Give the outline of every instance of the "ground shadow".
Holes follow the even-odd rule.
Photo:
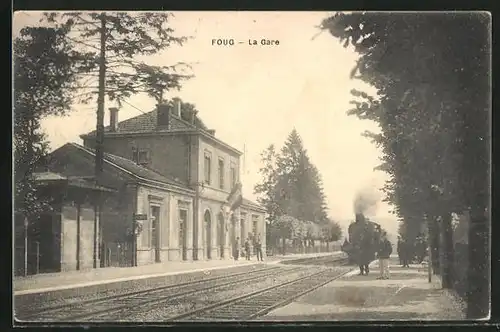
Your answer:
[[[295,316],[282,315],[270,316],[261,318],[258,320],[273,321],[375,321],[386,321],[395,320],[399,321],[420,320],[436,321],[437,320],[462,320],[464,319],[454,318],[449,316],[437,317],[437,315],[432,313],[398,312],[390,311],[392,312],[385,312],[377,307],[377,310],[368,310],[351,312],[320,314],[303,314]]]
[[[424,303],[431,298],[438,297],[443,297],[443,291],[439,290],[432,290],[430,294],[428,289],[400,288],[398,286],[361,288],[346,286],[348,287],[334,287],[322,289],[322,292],[318,292],[307,294],[294,302],[301,305],[324,306],[324,305],[339,306],[358,308],[383,307],[392,306],[400,306]]]

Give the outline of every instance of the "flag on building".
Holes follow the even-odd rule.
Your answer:
[[[231,211],[233,211],[239,207],[242,203],[242,187],[241,183],[237,183],[232,190],[227,199],[229,207],[230,207]]]

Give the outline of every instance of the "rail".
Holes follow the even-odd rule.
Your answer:
[[[237,284],[246,284],[250,286],[262,280],[269,280],[269,278],[279,278],[311,270],[304,270],[304,267],[286,266],[280,264],[259,269],[187,282],[179,284],[162,286],[143,290],[108,296],[48,307],[24,312],[15,316],[24,321],[65,322],[88,321],[104,321],[122,320],[125,316],[127,320],[136,313],[146,312],[157,309],[163,305],[171,315],[177,304],[185,304],[191,301],[197,302],[198,296],[206,296],[207,293],[224,291],[224,287],[230,289]],[[287,285],[296,285],[301,280],[311,279],[313,275],[319,277],[329,271],[309,275],[289,282],[282,282],[275,286],[254,292],[225,302],[229,303],[241,299],[268,291],[272,289],[279,289]],[[277,294],[276,298],[270,299],[275,303],[282,303],[283,294]],[[330,262],[345,263],[346,259],[342,258],[333,259],[329,256]],[[319,284],[315,281],[313,286],[321,287],[324,283]],[[333,280],[330,274],[325,282]],[[260,308],[264,310],[270,306]],[[315,277],[313,280],[320,280]]]
[[[233,298],[213,304],[188,312],[175,316],[167,318],[167,321],[183,321],[187,320],[192,321],[229,320],[250,320],[264,315],[275,308],[285,305],[295,299],[345,275],[349,271],[332,269],[315,273],[276,285],[275,285]],[[346,258],[341,261],[346,262]]]
[[[118,315],[135,307],[139,307],[143,308],[144,305],[154,303],[155,305],[163,300],[176,298],[196,293],[219,288],[226,286],[233,285],[238,282],[270,277],[273,273],[284,271],[279,266],[273,266],[234,274],[221,276],[179,284],[171,285],[122,294],[109,296],[101,298],[82,301],[76,303],[60,305],[42,309],[28,314],[18,315],[18,318],[27,321],[38,321],[55,322],[85,320],[91,320],[103,316],[107,316],[107,318]],[[240,278],[243,274],[247,277]]]

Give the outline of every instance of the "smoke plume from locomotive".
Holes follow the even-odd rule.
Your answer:
[[[357,215],[365,215],[375,213],[378,203],[379,199],[379,195],[377,191],[372,188],[360,191],[356,194],[354,201],[354,213]]]

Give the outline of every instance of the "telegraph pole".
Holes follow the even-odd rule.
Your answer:
[[[97,114],[96,134],[95,151],[95,179],[96,185],[101,185],[101,178],[103,167],[103,151],[104,129],[104,117],[105,95],[105,81],[106,61],[105,57],[106,55],[105,51],[106,41],[106,15],[103,11],[101,14],[101,30],[100,35],[101,39],[100,44],[99,73],[99,87],[97,103],[98,103]],[[98,191],[98,198],[96,206],[96,214],[94,220],[94,234],[93,267],[97,269],[97,263],[98,219],[101,224],[101,202],[100,191]]]

